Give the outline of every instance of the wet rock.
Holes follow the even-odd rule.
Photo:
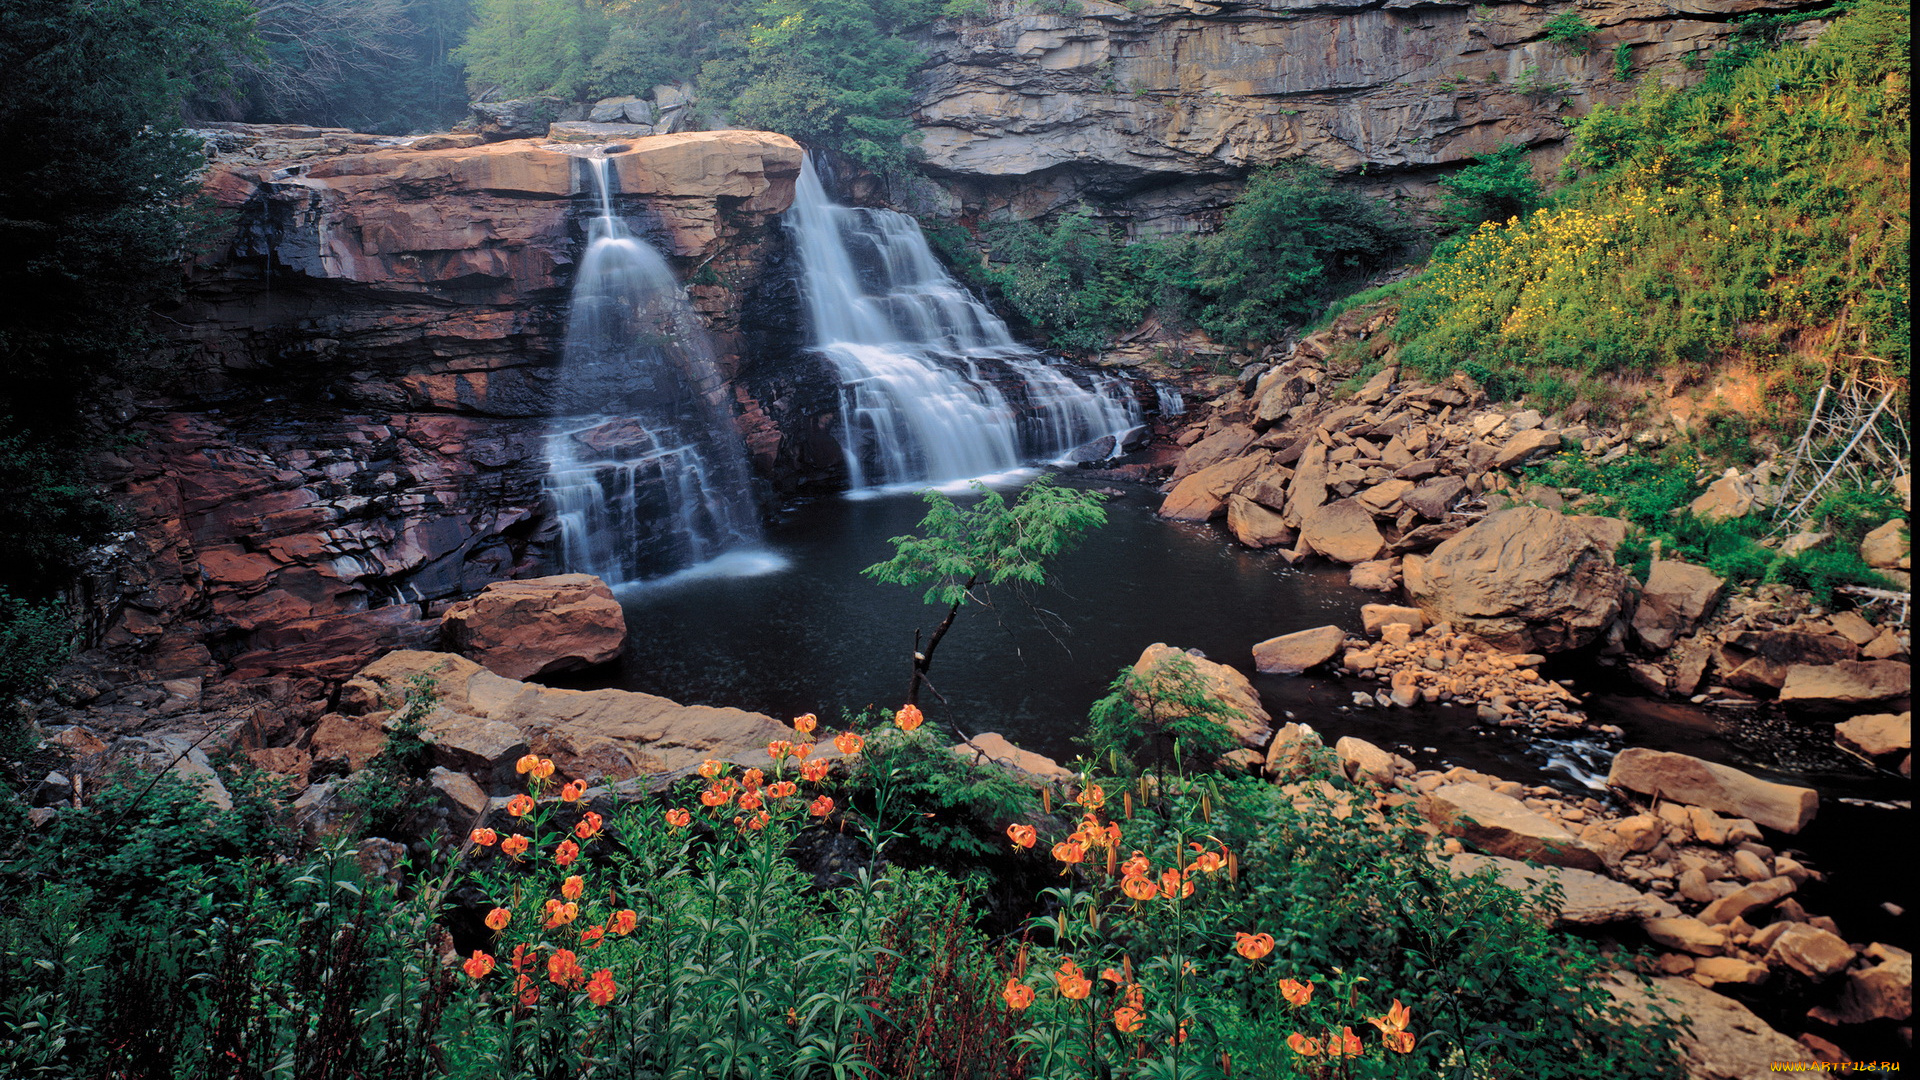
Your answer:
[[[1731,767],[1708,762],[1686,755],[1635,747],[1622,751],[1613,761],[1608,777],[1608,784],[1692,806],[1736,814],[1782,832],[1796,833],[1812,819],[1818,807],[1818,794],[1814,790],[1764,781]]]
[[[442,618],[442,632],[449,646],[507,679],[525,679],[587,668],[614,660],[624,648],[626,633],[625,612],[604,581],[587,574],[571,574],[490,584],[476,597],[451,606]]]
[[[1406,591],[1436,621],[1447,621],[1510,651],[1553,652],[1576,648],[1596,640],[1619,614],[1629,579],[1585,520],[1538,508],[1522,507],[1499,511],[1442,544],[1420,564],[1409,556],[1403,568]]]
[[[1206,436],[1187,448],[1181,462],[1172,475],[1172,479],[1177,481],[1213,465],[1239,456],[1257,437],[1257,433],[1248,425],[1231,425],[1217,432]]]
[[[1705,568],[1672,560],[1655,559],[1653,563],[1631,625],[1642,641],[1652,649],[1668,649],[1676,639],[1689,633],[1711,610],[1719,598],[1724,582]]]
[[[1361,609],[1363,626],[1367,634],[1378,634],[1385,625],[1396,623],[1406,624],[1417,630],[1425,629],[1427,622],[1425,613],[1417,608],[1398,605],[1378,604],[1364,604]]]
[[[1578,869],[1598,871],[1604,868],[1600,855],[1559,824],[1526,807],[1520,800],[1471,784],[1449,784],[1421,797],[1419,811],[1445,834],[1456,836],[1492,855]]]
[[[1741,1003],[1698,985],[1691,977],[1666,976],[1642,982],[1623,975],[1615,975],[1604,986],[1641,1023],[1649,1023],[1659,1016],[1690,1021],[1689,1028],[1680,1035],[1678,1046],[1686,1074],[1692,1080],[1748,1080],[1769,1075],[1776,1064],[1813,1062],[1814,1058],[1802,1045],[1774,1030]]]
[[[1333,659],[1340,651],[1345,639],[1345,632],[1336,626],[1326,626],[1283,635],[1263,641],[1253,646],[1253,657],[1257,670],[1266,674],[1298,674]]]
[[[1265,749],[1272,733],[1272,721],[1247,677],[1233,668],[1161,643],[1155,643],[1144,650],[1132,669],[1136,676],[1146,681],[1141,693],[1136,695],[1135,705],[1150,723],[1165,723],[1183,717],[1167,700],[1168,695],[1155,691],[1170,676],[1166,666],[1173,660],[1189,664],[1205,695],[1232,711],[1226,722],[1241,746],[1257,750]]]
[[[1164,499],[1158,511],[1159,516],[1171,520],[1201,522],[1211,520],[1225,513],[1227,496],[1239,485],[1253,476],[1265,465],[1264,455],[1254,454],[1215,463],[1194,473],[1179,481]]]
[[[1356,564],[1349,573],[1349,586],[1359,590],[1385,593],[1395,591],[1398,587],[1398,580],[1395,572],[1397,560],[1381,559]]]
[[[1801,702],[1813,705],[1844,705],[1872,703],[1912,695],[1911,668],[1907,663],[1888,660],[1846,661],[1825,665],[1797,665],[1790,668],[1780,691],[1781,702]]]
[[[1368,782],[1383,787],[1391,784],[1396,774],[1395,756],[1367,741],[1351,736],[1344,736],[1335,743],[1334,750],[1349,778]]]
[[[1726,984],[1746,986],[1764,985],[1769,976],[1769,971],[1765,966],[1726,956],[1700,958],[1695,964],[1694,975],[1696,980],[1711,984]]]

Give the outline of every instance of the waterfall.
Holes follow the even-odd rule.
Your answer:
[[[1139,406],[1122,380],[1081,372],[1016,342],[1006,324],[943,269],[914,219],[893,211],[844,207],[829,201],[811,156],[802,168],[787,224],[801,258],[802,286],[814,348],[831,362],[841,383],[842,444],[854,488],[930,481],[943,482],[1000,473],[1028,462],[1111,456],[1143,422]]]
[[[616,215],[607,158],[587,157],[599,202],[571,298],[569,322],[556,393],[556,420],[547,441],[549,471],[546,485],[559,522],[560,560],[568,570],[595,574],[616,585],[683,570],[760,537],[760,523],[748,468],[706,334],[662,255]]]

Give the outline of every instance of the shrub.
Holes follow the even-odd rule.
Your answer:
[[[1574,11],[1563,11],[1545,23],[1542,29],[1547,39],[1564,45],[1577,56],[1592,51],[1594,39],[1599,29]]]
[[[11,758],[25,752],[29,740],[25,717],[19,708],[18,699],[44,689],[48,677],[69,653],[72,630],[63,605],[55,601],[34,603],[19,599],[0,587],[0,754]]]
[[[1109,693],[1091,706],[1087,731],[1082,740],[1092,764],[1123,776],[1131,773],[1136,760],[1155,761],[1170,753],[1177,771],[1184,775],[1190,762],[1204,765],[1236,744],[1228,723],[1242,715],[1213,695],[1187,656],[1168,656],[1143,675],[1128,667],[1110,684]]]
[[[1441,202],[1443,216],[1456,225],[1471,227],[1486,221],[1503,221],[1528,213],[1539,205],[1543,193],[1538,181],[1534,179],[1526,146],[1510,144],[1492,153],[1476,157],[1474,163],[1443,177],[1439,182],[1444,192]]]

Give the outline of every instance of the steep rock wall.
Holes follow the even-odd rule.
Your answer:
[[[1034,217],[1078,199],[1096,202],[1133,221],[1139,234],[1187,231],[1228,202],[1248,169],[1301,155],[1352,176],[1367,173],[1377,188],[1420,188],[1441,171],[1509,143],[1554,148],[1567,134],[1562,119],[1625,96],[1643,78],[1682,82],[1694,76],[1689,58],[1720,46],[1737,14],[1794,7],[1778,0],[1603,0],[1594,3],[1470,4],[1463,0],[1184,0],[1131,5],[1082,0],[1078,14],[1035,14],[1028,5],[997,4],[994,17],[940,22],[926,42],[932,61],[921,74],[915,116],[931,170],[952,197],[945,210]],[[1599,29],[1584,53],[1545,37],[1546,22],[1571,11]],[[1632,80],[1616,80],[1614,50],[1623,43],[1631,54]]]
[[[560,148],[530,139],[487,144],[445,136],[388,146],[364,136],[278,128],[231,130],[205,184],[230,226],[226,241],[192,261],[186,300],[163,318],[179,371],[163,397],[124,406],[128,448],[101,463],[131,526],[91,586],[101,662],[167,676],[345,673],[379,648],[418,639],[436,604],[536,567],[546,533],[540,510],[544,434],[574,265],[591,211],[586,166]],[[730,378],[750,346],[746,319],[784,242],[776,217],[790,203],[802,153],[792,140],[763,132],[713,132],[648,137],[613,155],[622,207],[672,259],[714,331]],[[767,474],[801,453],[781,437],[782,416],[757,401],[743,378],[732,385],[743,425]]]

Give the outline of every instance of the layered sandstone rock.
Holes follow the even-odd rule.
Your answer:
[[[571,574],[489,584],[478,596],[454,605],[443,616],[441,627],[447,645],[506,678],[525,679],[590,667],[614,660],[624,648],[626,629],[624,611],[604,581],[589,574]]]
[[[1610,765],[1608,784],[1681,804],[1732,813],[1783,832],[1796,833],[1812,820],[1818,806],[1818,794],[1812,789],[1767,782],[1733,768],[1685,755],[1636,747],[1622,751]]]
[[[1498,511],[1443,543],[1406,576],[1406,592],[1436,620],[1467,628],[1496,645],[1520,652],[1549,652],[1580,647],[1595,640],[1619,614],[1628,583],[1627,572],[1614,564],[1610,548],[1583,519],[1532,506]]]

